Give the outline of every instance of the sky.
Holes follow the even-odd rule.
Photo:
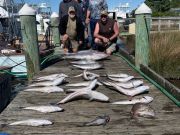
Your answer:
[[[130,10],[132,10],[138,7],[138,5],[139,5],[145,1],[143,0],[106,0],[108,4],[108,8],[111,10],[118,6],[118,5],[122,4],[129,3],[130,8],[131,6]],[[61,0],[23,0],[26,1],[24,2],[29,4],[32,3],[37,3],[35,4],[43,2],[50,3],[51,8],[53,12],[58,12],[59,4]]]

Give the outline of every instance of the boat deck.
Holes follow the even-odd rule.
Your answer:
[[[180,110],[174,103],[158,90],[158,89],[143,78],[135,71],[124,61],[119,57],[115,56],[111,56],[108,60],[104,60],[100,63],[103,63],[105,68],[98,70],[93,70],[92,72],[100,74],[111,73],[124,73],[135,76],[135,78],[142,79],[144,82],[144,84],[150,86],[150,92],[142,95],[149,95],[153,97],[154,101],[150,104],[154,109],[156,113],[156,118],[154,119],[141,118],[138,120],[131,119],[130,112],[132,105],[113,105],[109,103],[105,103],[93,101],[83,100],[78,100],[59,105],[66,110],[62,112],[43,114],[39,112],[27,110],[23,110],[20,108],[35,105],[47,105],[50,103],[56,103],[62,99],[68,94],[64,93],[52,93],[48,94],[36,92],[27,92],[21,91],[14,99],[9,105],[0,115],[0,131],[6,132],[13,135],[110,135],[108,134],[115,135],[180,135]],[[65,73],[71,77],[66,79],[71,83],[83,81],[83,78],[72,78],[72,76],[76,75],[81,73],[82,71],[71,66],[68,61],[62,60],[53,65],[52,65],[40,72],[40,75],[48,75],[52,73]],[[25,126],[8,126],[9,123],[21,120],[29,119],[31,118],[38,118],[51,120],[54,125],[37,127]],[[111,119],[109,123],[105,126],[79,127],[82,123],[87,122],[92,120],[96,117],[104,114],[109,115]],[[103,93],[109,97],[111,102],[128,99],[127,97],[115,91],[109,89],[104,86],[99,86],[96,90]],[[65,85],[60,87],[66,88]],[[135,97],[143,97],[140,95]]]

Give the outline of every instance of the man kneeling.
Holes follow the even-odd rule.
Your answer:
[[[116,50],[116,44],[117,38],[119,34],[119,29],[117,23],[117,21],[108,17],[108,15],[107,10],[106,12],[105,10],[101,12],[101,17],[96,24],[95,30],[94,32],[95,42],[97,46],[98,50],[103,51],[107,52],[106,53],[110,55],[110,54]]]
[[[61,39],[63,43],[64,47],[64,50],[70,52],[77,52],[79,47],[83,44],[84,36],[84,27],[82,22],[81,19],[76,16],[76,12],[74,7],[69,7],[68,14],[69,15],[66,15],[60,19],[60,21],[59,28],[62,39]]]

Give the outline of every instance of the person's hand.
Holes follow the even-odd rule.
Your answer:
[[[81,41],[79,41],[80,46],[83,42]]]
[[[86,18],[85,23],[88,24],[89,24],[90,20],[89,18]]]
[[[63,36],[63,41],[66,41],[68,39],[68,35],[66,34],[64,35]]]
[[[104,43],[108,43],[109,41],[109,39],[104,37],[103,36],[103,41]]]

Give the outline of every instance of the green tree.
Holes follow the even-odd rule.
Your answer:
[[[178,0],[171,0],[171,8],[180,8],[180,1]]]

